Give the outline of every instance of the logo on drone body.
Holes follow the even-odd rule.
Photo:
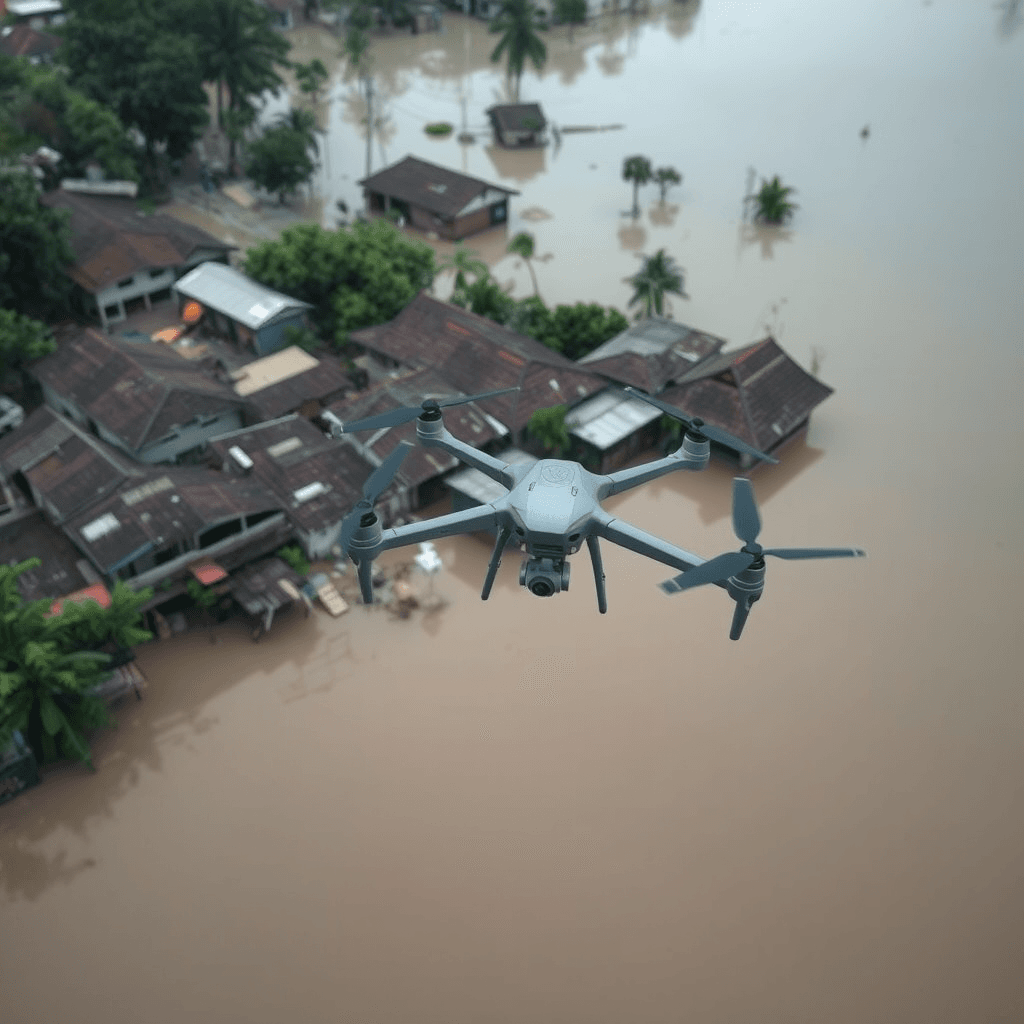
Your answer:
[[[573,474],[571,468],[563,465],[554,464],[543,467],[540,475],[542,482],[563,485],[569,481]]]

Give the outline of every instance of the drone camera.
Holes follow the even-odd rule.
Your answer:
[[[547,597],[569,589],[570,566],[564,559],[544,558],[527,558],[522,564],[520,572],[520,583],[536,596]]]

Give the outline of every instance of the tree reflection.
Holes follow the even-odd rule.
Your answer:
[[[759,245],[762,259],[769,260],[774,258],[774,248],[775,244],[791,242],[793,235],[792,230],[780,226],[753,224],[741,222],[739,226],[738,249],[741,253],[746,246]]]

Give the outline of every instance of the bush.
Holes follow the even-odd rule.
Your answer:
[[[283,547],[276,552],[277,557],[284,561],[296,572],[301,576],[305,576],[310,572],[311,566],[309,562],[298,545],[290,545]]]
[[[446,122],[436,122],[432,123],[428,123],[425,127],[425,133],[436,136],[442,136],[449,135],[453,130],[453,124]]]

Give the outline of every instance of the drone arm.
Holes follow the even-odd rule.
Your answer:
[[[511,466],[457,439],[441,425],[439,420],[425,423],[421,419],[417,425],[418,440],[426,447],[438,447],[453,454],[463,463],[480,471],[490,478],[510,490],[515,486],[516,477]]]
[[[662,459],[607,474],[598,491],[599,500],[645,483],[672,472],[682,469],[697,471],[704,469],[708,463],[710,452],[709,442],[705,441],[696,442],[685,436],[683,443],[677,451]]]
[[[458,534],[494,530],[497,524],[498,514],[492,505],[484,505],[383,531],[379,551],[403,546],[414,543],[437,539]]]
[[[684,572],[703,564],[705,560],[694,554],[671,544],[622,520],[610,516],[597,520],[597,534],[605,539],[622,547]]]

